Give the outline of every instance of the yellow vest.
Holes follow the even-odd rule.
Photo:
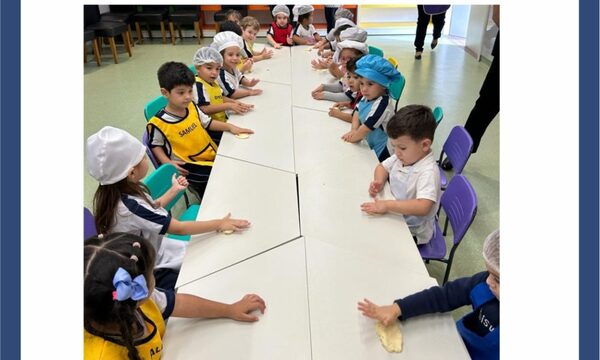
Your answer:
[[[194,103],[190,102],[187,109],[187,116],[175,123],[168,122],[161,118],[164,114],[164,110],[159,111],[154,117],[150,119],[147,126],[150,132],[153,126],[158,129],[168,141],[171,147],[170,151],[185,162],[205,166],[212,166],[217,152],[217,146],[202,125],[198,109]],[[168,157],[172,156],[169,152]]]
[[[160,311],[152,299],[147,299],[139,308],[146,317],[145,324],[148,333],[150,333],[147,338],[138,340],[143,343],[135,345],[142,360],[158,360],[161,358],[162,346],[162,338],[165,332],[165,324]],[[84,360],[105,360],[128,359],[128,352],[126,347],[112,342],[88,332],[84,328]]]
[[[203,88],[208,92],[210,105],[219,105],[224,103],[223,96],[223,91],[219,85],[215,81],[212,85],[198,76],[196,76],[196,82],[201,83]],[[228,118],[224,110],[220,112],[216,113],[210,115],[213,120],[219,120],[217,121],[227,122]]]

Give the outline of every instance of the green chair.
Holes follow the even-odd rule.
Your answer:
[[[193,75],[197,75],[198,74],[196,69],[194,65],[192,64],[188,66],[190,70],[195,74]]]
[[[166,98],[164,96],[160,95],[146,104],[144,108],[144,115],[147,121],[148,121],[159,111],[164,107],[166,106],[168,102]]]
[[[368,46],[369,54],[376,55],[383,57],[384,55],[383,51],[380,49],[376,47],[372,46]]]
[[[437,125],[438,124],[439,124],[442,120],[444,116],[443,111],[444,110],[440,107],[438,106],[433,109],[433,114]]]
[[[389,89],[391,97],[396,101],[395,108],[395,112],[397,111],[399,100],[402,94],[403,90],[405,86],[405,79],[403,75],[401,74],[399,80],[395,81],[391,84]]]
[[[172,185],[171,181],[173,174],[178,175],[177,169],[171,164],[164,164],[149,175],[143,181],[150,191],[150,195],[154,199],[158,198],[166,193],[170,189]],[[200,206],[196,204],[190,206],[186,198],[186,206],[188,206],[185,212],[180,216],[179,221],[192,221],[196,219],[200,208]],[[171,202],[163,207],[169,212],[181,197],[185,194],[185,189],[176,195]],[[167,237],[174,239],[185,241],[189,241],[191,235],[181,235],[167,234]]]

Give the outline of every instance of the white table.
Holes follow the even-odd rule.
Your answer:
[[[243,115],[231,114],[229,121],[238,126],[252,129],[255,133],[246,139],[240,139],[228,132],[224,133],[217,154],[287,171],[293,173],[295,169],[294,164],[293,143],[291,103],[291,86],[266,82],[261,82],[256,87],[263,90],[263,94],[244,98],[240,101],[255,105],[254,109]]]
[[[291,64],[292,68],[293,106],[322,111],[329,111],[329,108],[335,103],[327,100],[316,100],[312,98],[311,92],[318,86],[323,83],[333,83],[337,81],[334,77],[330,75],[328,70],[313,70],[310,61],[318,57],[317,50],[307,51],[311,46],[296,46],[291,49],[292,53]]]
[[[273,57],[270,59],[260,61],[254,64],[251,73],[246,74],[247,77],[260,79],[261,81],[257,87],[263,82],[269,82],[285,84],[291,84],[291,74],[289,70],[290,68],[291,55],[289,47],[283,47],[279,49],[275,49],[270,46],[266,46],[261,44],[255,44],[254,47],[255,51],[261,51],[265,47],[273,51]]]
[[[216,319],[208,320],[171,318],[168,323],[162,356],[166,360],[183,359],[293,359],[304,360],[311,359],[308,298],[307,293],[304,239],[300,238],[205,278],[197,280],[178,289],[180,293],[189,293],[213,300],[229,303],[237,301],[246,293],[254,293],[259,295],[266,301],[266,310],[263,316],[256,310],[259,321],[254,323],[243,323],[228,319]]]
[[[246,219],[252,223],[251,227],[245,231],[228,235],[220,233],[212,233],[192,236],[186,252],[177,283],[178,287],[254,256],[300,236],[296,186],[296,178],[294,174],[217,155],[216,159],[199,213],[198,220],[220,219],[231,211],[232,217]]]
[[[367,298],[379,305],[389,305],[396,299],[438,284],[435,280],[427,276],[414,274],[407,265],[401,261],[375,260],[366,256],[341,250],[312,236],[306,236],[306,245],[312,350],[313,360],[351,359],[470,359],[450,314],[422,316],[403,321],[400,326],[403,337],[403,351],[399,353],[388,353],[381,345],[375,330],[375,321],[364,316],[357,310],[357,301]]]

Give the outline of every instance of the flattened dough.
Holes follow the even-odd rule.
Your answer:
[[[232,234],[234,231],[235,230],[225,230],[224,229],[223,234],[228,235]]]
[[[246,133],[242,133],[235,135],[237,138],[241,139],[245,139],[249,138],[250,134]]]
[[[403,340],[401,332],[399,326],[395,320],[393,323],[386,327],[380,322],[377,322],[375,326],[376,332],[379,337],[383,347],[389,352],[398,352],[398,353],[402,351]]]

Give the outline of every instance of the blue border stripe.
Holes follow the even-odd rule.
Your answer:
[[[599,245],[599,237],[598,186],[599,155],[598,141],[599,129],[598,125],[599,117],[598,68],[599,64],[598,51],[599,38],[598,33],[598,21],[599,9],[597,1],[580,1],[579,8],[579,45],[580,49],[579,64],[579,92],[580,96],[579,103],[580,112],[579,131],[580,205],[579,210],[580,242],[579,265],[579,284],[580,288],[579,305],[579,359],[599,359],[599,333],[598,329],[599,311],[599,270],[598,265]]]
[[[1,82],[0,89],[0,284],[1,288],[0,293],[0,359],[20,359],[20,353],[20,29],[20,1],[2,1],[0,7],[0,78]]]

